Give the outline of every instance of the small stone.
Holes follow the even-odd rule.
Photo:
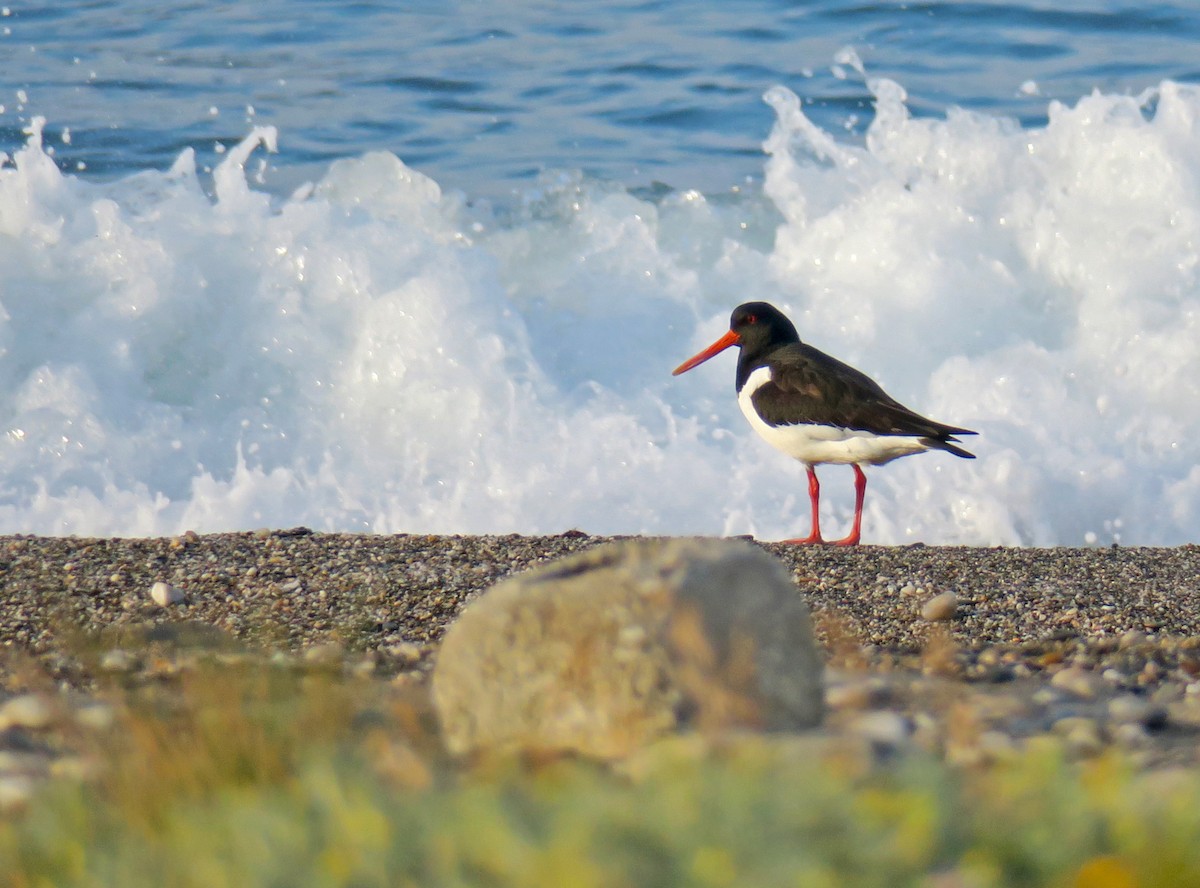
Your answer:
[[[33,730],[39,730],[48,727],[54,719],[54,710],[45,698],[37,694],[22,694],[8,700],[0,706],[0,730],[5,730],[11,727],[18,727]]]
[[[1134,629],[1130,629],[1123,634],[1119,641],[1119,648],[1125,650],[1143,645],[1147,640],[1147,636],[1144,632]]]
[[[420,645],[410,642],[400,642],[387,646],[384,650],[385,653],[406,665],[411,665],[420,661],[423,652]]]
[[[1141,724],[1133,723],[1123,723],[1115,726],[1112,730],[1112,735],[1114,742],[1127,749],[1136,749],[1148,746],[1152,742],[1148,732]]]
[[[825,702],[831,710],[862,710],[885,705],[893,696],[890,686],[882,679],[873,676],[847,679],[836,683],[831,682],[826,691]]]
[[[937,754],[943,747],[943,729],[937,717],[930,713],[917,711],[911,714],[912,726],[911,741],[926,753]]]
[[[946,591],[930,599],[922,606],[920,614],[922,619],[928,622],[939,622],[953,619],[957,612],[959,601],[957,596],[952,592]]]
[[[1128,676],[1117,669],[1113,668],[1106,668],[1101,673],[1101,678],[1110,685],[1122,685],[1128,682]]]
[[[1078,757],[1089,757],[1098,754],[1104,748],[1104,741],[1098,724],[1092,719],[1080,716],[1071,716],[1057,720],[1052,727],[1053,733],[1062,738],[1070,752]]]
[[[28,803],[32,796],[35,785],[34,780],[26,775],[16,774],[8,774],[0,776],[0,812],[10,812],[22,810]]]
[[[1103,689],[1103,680],[1093,672],[1078,666],[1069,666],[1055,674],[1051,679],[1051,686],[1059,689],[1079,699],[1086,700],[1094,699]]]
[[[74,711],[74,717],[77,723],[86,728],[99,731],[106,730],[113,725],[116,715],[114,708],[108,704],[100,702],[94,702],[81,705]]]
[[[863,713],[855,717],[847,726],[850,732],[868,741],[879,751],[896,751],[906,742],[913,732],[913,726],[910,720],[900,714],[884,710]]]
[[[1110,700],[1107,705],[1108,717],[1113,721],[1119,723],[1139,723],[1150,706],[1149,702],[1143,698],[1132,694],[1123,694]]]
[[[997,648],[987,648],[980,652],[977,660],[980,665],[987,666],[999,666],[1002,662],[1002,654]]]
[[[1186,690],[1185,686],[1177,682],[1165,682],[1160,685],[1150,694],[1149,699],[1154,703],[1164,707],[1169,704],[1178,700],[1184,699],[1186,695]]]
[[[1015,681],[1016,675],[1014,668],[1009,665],[998,665],[990,667],[980,667],[981,671],[977,677],[982,680],[995,684],[1000,684]]]
[[[373,656],[367,655],[351,665],[351,671],[356,677],[363,678],[368,678],[373,676],[376,672],[377,664]]]
[[[1098,729],[1094,724],[1090,726],[1081,726],[1066,733],[1064,739],[1070,753],[1078,758],[1089,758],[1099,754],[1104,749],[1104,741]]]
[[[967,732],[964,736],[948,737],[945,744],[944,754],[948,764],[963,767],[973,767],[1014,757],[1018,749],[1016,741],[1004,732],[997,730],[987,730],[975,735]]]
[[[1166,707],[1149,699],[1130,694],[1124,694],[1109,701],[1107,709],[1110,720],[1119,724],[1136,724],[1155,731],[1165,726],[1168,719],[1168,712]]]
[[[132,654],[125,650],[117,648],[107,651],[101,656],[99,664],[101,669],[111,672],[127,672],[136,667],[136,659]]]
[[[303,658],[306,663],[317,665],[328,665],[340,661],[344,653],[344,649],[336,643],[330,642],[312,646],[304,651]]]
[[[184,592],[179,588],[163,581],[157,581],[151,586],[150,595],[152,600],[160,606],[163,607],[182,602],[185,597]]]
[[[1050,688],[1039,688],[1030,696],[1033,702],[1041,706],[1046,706],[1055,704],[1059,702],[1063,699],[1063,695],[1060,691]]]

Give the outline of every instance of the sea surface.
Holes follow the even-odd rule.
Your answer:
[[[69,1],[0,7],[0,534],[151,535],[288,526],[377,532],[747,534],[771,539],[808,533],[805,470],[756,438],[735,406],[732,352],[674,379],[670,369],[723,333],[736,303],[763,298],[788,311],[806,340],[871,374],[895,397],[928,416],[977,430],[971,461],[931,452],[868,471],[866,542],[992,545],[1175,545],[1200,538],[1200,5],[1072,0],[1051,3],[684,0],[677,2],[265,2],[254,4]],[[822,467],[826,535],[841,535],[853,509],[851,470]]]

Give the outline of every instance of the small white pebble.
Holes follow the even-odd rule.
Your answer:
[[[1120,745],[1127,748],[1141,748],[1150,744],[1151,740],[1149,734],[1143,726],[1137,723],[1127,722],[1118,724],[1112,731],[1113,740]]]
[[[113,649],[104,653],[100,660],[100,668],[106,671],[115,672],[123,672],[128,671],[133,668],[135,664],[133,656],[127,651],[120,649]]]
[[[912,723],[900,714],[888,711],[880,710],[863,713],[850,722],[849,729],[852,733],[875,744],[891,748],[896,748],[903,744],[912,733]]]
[[[100,702],[86,703],[75,710],[74,716],[77,723],[82,726],[94,730],[106,730],[111,727],[115,720],[116,713],[112,705]]]
[[[1114,722],[1120,724],[1130,724],[1134,723],[1144,726],[1152,724],[1161,726],[1165,723],[1167,716],[1167,711],[1165,707],[1144,697],[1129,694],[1125,694],[1114,698],[1108,702],[1107,709],[1109,718]]]
[[[923,620],[930,622],[938,622],[953,619],[957,612],[959,602],[957,596],[952,592],[944,592],[927,601],[921,608],[921,616]]]
[[[38,730],[46,727],[52,722],[54,715],[52,707],[40,694],[23,694],[10,699],[0,706],[0,730],[16,727]]]
[[[150,591],[150,595],[154,602],[163,607],[183,601],[185,596],[183,590],[163,581],[158,581],[153,584]]]
[[[1052,687],[1059,689],[1079,699],[1089,700],[1093,699],[1101,692],[1103,680],[1093,672],[1078,666],[1070,666],[1054,674],[1050,682]]]

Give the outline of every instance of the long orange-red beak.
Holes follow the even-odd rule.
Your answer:
[[[679,375],[708,360],[731,346],[738,345],[740,341],[739,335],[731,329],[722,337],[705,349],[680,365],[672,373],[673,377]]]

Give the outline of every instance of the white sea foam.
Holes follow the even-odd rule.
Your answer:
[[[61,172],[42,148],[38,126],[0,175],[0,532],[154,534],[306,524],[317,529],[440,532],[752,533],[769,539],[807,532],[804,470],[756,439],[736,409],[731,354],[675,379],[669,369],[722,333],[734,304],[764,298],[789,311],[805,339],[874,375],[894,396],[931,417],[977,429],[975,462],[929,453],[870,472],[864,535],[869,541],[994,544],[1175,544],[1200,538],[1200,89],[1169,83],[1142,97],[1093,94],[1068,107],[1053,104],[1044,130],[957,110],[940,120],[910,118],[900,85],[871,80],[878,111],[862,147],[815,128],[786,88],[767,93],[779,119],[768,142],[764,189],[726,195],[676,193],[651,203],[613,185],[565,175],[530,190],[516,209],[492,214],[383,153],[340,161],[289,198],[269,193],[247,172],[276,141],[272,128],[258,128],[225,155],[206,195],[189,152],[172,167],[101,185]],[[829,536],[848,523],[852,486],[847,468],[822,468]]]

